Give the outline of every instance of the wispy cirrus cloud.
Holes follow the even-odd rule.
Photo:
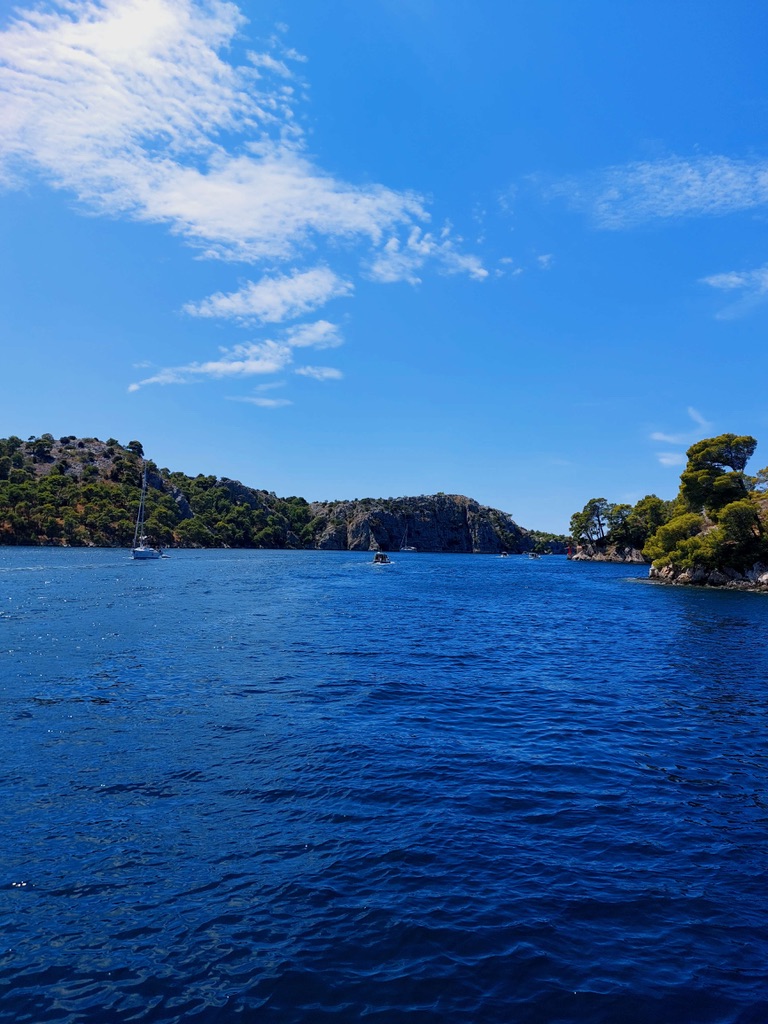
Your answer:
[[[238,291],[230,294],[217,293],[198,303],[189,303],[184,306],[184,311],[194,316],[203,317],[229,318],[244,322],[276,323],[306,315],[334,298],[351,295],[353,287],[352,283],[339,277],[327,267],[316,267],[302,272],[295,271],[291,274],[266,277],[255,283],[249,282]]]
[[[1,174],[6,186],[22,182],[32,170],[55,187],[68,189],[93,210],[166,224],[211,255],[240,259],[289,258],[313,236],[379,239],[398,225],[429,218],[422,197],[376,185],[356,187],[322,171],[303,153],[303,135],[293,111],[294,89],[285,84],[289,64],[270,55],[250,53],[247,66],[232,65],[220,56],[247,21],[233,3],[219,2],[203,7],[189,0],[95,0],[54,5],[46,11],[21,11],[0,38],[0,89],[4,112],[0,130]],[[236,142],[223,143],[224,133],[238,133]]]
[[[698,410],[691,406],[688,406],[687,411],[690,418],[702,429],[709,429],[712,427],[712,423],[705,418]]]
[[[316,169],[295,147],[280,141],[250,147],[246,154],[234,156],[219,152],[212,153],[205,168],[174,166],[148,169],[146,197],[135,215],[139,219],[170,223],[173,230],[201,248],[207,257],[249,261],[291,259],[324,240],[366,241],[375,248],[386,232],[429,217],[424,202],[414,194],[398,193],[381,186],[358,188],[333,179]]]
[[[721,291],[740,293],[738,299],[717,313],[717,319],[734,319],[749,312],[768,299],[768,264],[761,267],[747,271],[734,271],[716,274],[703,278],[700,282]]]
[[[550,195],[567,198],[573,205],[588,212],[600,228],[608,229],[626,228],[654,219],[667,219],[709,215],[723,215],[768,204],[768,160],[739,160],[719,155],[690,159],[671,157],[655,161],[645,161],[610,167],[585,177],[558,182],[547,189]]]
[[[245,377],[277,373],[283,370],[290,364],[292,357],[290,346],[271,340],[261,342],[236,345],[230,349],[222,348],[218,359],[201,362],[192,362],[185,365],[164,368],[144,379],[129,386],[129,391],[136,391],[145,386],[153,384],[162,385],[188,383],[195,380]]]
[[[465,273],[475,280],[483,280],[488,276],[488,272],[477,257],[459,251],[447,228],[443,230],[439,238],[414,226],[405,240],[395,236],[390,237],[368,265],[368,278],[383,283],[402,281],[417,285],[422,279],[417,275],[428,261],[435,261],[441,271],[448,274]]]
[[[251,404],[261,408],[270,408],[268,409],[282,408],[293,405],[292,401],[288,399],[277,399],[267,398],[255,395],[249,396],[228,396],[228,400]]]
[[[304,366],[296,369],[295,373],[302,376],[308,377],[320,381],[337,380],[342,379],[343,375],[341,371],[332,367],[312,366]]]
[[[680,452],[671,452],[670,451],[657,453],[658,460],[661,465],[667,467],[676,467],[685,465],[687,460],[685,454]]]
[[[682,446],[684,450],[701,438],[702,433],[711,429],[712,425],[695,407],[689,406],[686,411],[688,416],[696,425],[696,429],[689,429],[674,433],[655,431],[651,433],[650,438],[653,441],[675,446]],[[661,465],[670,467],[686,465],[686,458],[685,451],[668,451],[657,452],[657,458]]]
[[[683,444],[687,443],[688,435],[680,433],[678,434],[670,434],[662,432],[653,432],[650,436],[651,440],[668,444]]]
[[[550,195],[564,197],[574,206],[587,212],[599,228],[614,230],[625,229],[653,220],[726,215],[768,206],[768,159],[737,159],[719,155],[687,159],[675,156],[655,161],[636,162],[610,167],[582,178],[561,181],[545,189]],[[718,320],[734,319],[750,312],[768,299],[768,264],[754,269],[713,274],[703,278],[699,282],[722,291],[740,293],[739,297],[716,314]]]
[[[287,330],[278,338],[220,348],[218,358],[202,362],[196,361],[176,366],[162,368],[128,387],[132,393],[149,385],[184,384],[208,380],[247,378],[278,374],[292,366],[294,359],[294,349],[313,347],[319,349],[334,347],[336,327],[325,320]],[[342,378],[341,371],[326,367],[302,367],[294,372],[322,381]],[[256,390],[263,391],[278,384],[261,384]],[[267,406],[276,404],[259,401],[252,404]],[[287,400],[280,400],[277,404],[288,404]]]
[[[447,227],[436,238],[429,230],[429,202],[421,194],[376,183],[359,185],[327,172],[308,154],[297,110],[303,88],[296,69],[305,58],[275,40],[261,52],[250,50],[242,64],[234,62],[232,44],[243,36],[247,21],[235,3],[218,0],[47,0],[33,10],[17,10],[0,37],[0,188],[21,188],[34,179],[76,197],[85,212],[166,226],[206,258],[269,265],[268,274],[239,288],[185,304],[187,314],[248,324],[274,324],[311,315],[327,301],[354,293],[349,273],[337,274],[317,252],[324,245],[332,256],[342,247],[359,249],[360,272],[376,281],[415,280],[428,263],[442,273],[463,273],[479,281],[487,274],[479,259],[462,251],[462,240]],[[299,334],[280,343],[267,339],[225,349],[221,358],[166,367],[132,387],[281,371],[301,342]],[[327,333],[326,347],[339,343],[338,333]],[[276,266],[290,260],[289,273],[277,273]]]

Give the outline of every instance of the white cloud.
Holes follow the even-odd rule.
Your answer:
[[[155,373],[129,386],[129,393],[148,385],[184,384],[207,379],[247,377],[280,373],[293,363],[293,350],[299,348],[325,349],[340,346],[342,342],[337,326],[324,320],[304,324],[285,330],[279,340],[271,339],[243,344],[221,349],[219,358],[203,362],[191,362],[185,365],[162,368]],[[309,366],[296,369],[296,373],[320,380],[339,379],[343,376],[341,371],[330,368]],[[284,381],[261,384],[255,390],[262,391],[284,385]],[[281,400],[279,404],[291,404]]]
[[[213,255],[249,259],[288,257],[314,235],[337,237],[365,236],[375,242],[397,225],[428,217],[422,199],[378,185],[357,188],[325,174],[301,154],[302,135],[291,110],[291,94],[261,78],[261,71],[289,74],[287,64],[269,55],[251,55],[251,66],[235,67],[218,55],[245,22],[235,4],[219,2],[204,9],[187,0],[106,0],[65,6],[49,13],[23,12],[0,37],[0,84],[4,113],[0,136],[6,183],[25,167],[34,168],[54,186],[66,188],[96,210],[167,224]],[[240,148],[228,151],[221,142],[222,132],[241,132]]]
[[[289,399],[272,399],[255,396],[229,396],[228,400],[251,404],[255,405],[262,408],[281,408],[294,404]]]
[[[0,38],[0,88],[4,96],[3,153],[36,166],[56,184],[71,187],[85,199],[98,200],[93,188],[101,184],[109,194],[121,193],[123,202],[136,201],[156,146],[158,167],[181,152],[210,150],[212,134],[223,128],[231,129],[256,116],[258,97],[247,98],[240,85],[242,73],[220,60],[215,51],[227,43],[245,21],[233,4],[221,3],[204,12],[190,4],[173,0],[107,0],[103,3],[63,4],[46,12],[20,12]],[[263,122],[276,120],[264,105]]]
[[[712,425],[701,413],[692,406],[687,406],[687,412],[690,418],[702,429],[709,429]]]
[[[329,367],[307,366],[296,368],[295,373],[299,375],[305,376],[319,381],[336,380],[342,379],[343,375],[341,371],[337,369]]]
[[[712,287],[723,290],[736,290],[756,285],[762,290],[768,283],[768,277],[765,267],[759,271],[739,272],[734,271],[712,275],[701,279],[702,283],[708,284]]]
[[[522,276],[525,272],[524,267],[516,265],[516,261],[511,257],[503,257],[498,260],[498,264],[494,271],[495,278],[508,277],[517,277]]]
[[[684,454],[677,452],[661,452],[656,454],[660,464],[666,467],[674,467],[681,466],[686,464],[686,457]]]
[[[303,272],[295,271],[291,274],[263,278],[257,283],[249,282],[237,292],[227,294],[217,293],[198,303],[189,303],[183,309],[194,316],[228,318],[249,322],[275,323],[305,315],[333,298],[350,295],[354,289],[352,283],[342,279],[327,267],[317,267]]]
[[[650,440],[671,445],[681,446],[686,449],[702,438],[702,432],[707,431],[712,427],[712,423],[707,420],[694,406],[688,406],[686,411],[688,416],[696,425],[696,429],[674,433],[669,433],[657,431],[650,434]],[[672,467],[686,464],[687,458],[684,452],[665,451],[657,453],[658,460],[664,466]]]
[[[21,187],[36,179],[74,195],[86,212],[163,225],[209,258],[268,264],[270,275],[184,306],[190,315],[252,323],[278,323],[307,316],[332,299],[353,294],[353,283],[326,266],[318,248],[333,256],[341,243],[362,247],[361,264],[372,280],[416,280],[428,262],[442,273],[463,273],[478,281],[488,275],[479,258],[461,251],[462,239],[447,225],[434,235],[424,229],[429,220],[428,202],[419,194],[375,184],[356,185],[326,172],[309,156],[295,106],[303,90],[293,68],[305,59],[275,38],[264,52],[248,52],[246,64],[235,64],[229,48],[247,22],[235,3],[215,0],[44,0],[38,9],[16,12],[0,35],[0,187]],[[292,363],[294,347],[328,348],[340,344],[339,329],[323,320],[298,326],[281,341],[268,340],[224,349],[220,358],[159,369],[129,388],[276,373]],[[279,274],[275,266],[290,260],[291,272]]]
[[[419,284],[421,279],[416,275],[416,270],[421,267],[423,260],[408,246],[403,249],[398,238],[392,237],[385,244],[383,250],[372,262],[369,269],[371,278],[383,283],[392,283],[398,281],[406,281],[412,284]]]
[[[259,53],[249,51],[248,58],[251,64],[257,68],[263,68],[271,72],[286,78],[292,78],[292,73],[286,63],[282,60],[276,59],[271,54]],[[295,59],[299,56],[294,53],[292,58]]]
[[[732,319],[747,313],[757,306],[763,303],[768,297],[768,265],[748,271],[735,271],[717,274],[704,278],[700,281],[718,290],[732,292],[737,291],[742,293],[739,299],[722,310],[717,315],[718,319]]]
[[[444,229],[439,239],[418,227],[412,227],[404,243],[397,236],[390,237],[369,265],[368,272],[371,279],[384,283],[403,281],[417,285],[421,279],[417,273],[428,261],[435,261],[445,274],[466,273],[475,280],[483,280],[488,276],[488,272],[477,257],[459,252]]]
[[[181,366],[165,368],[153,375],[129,386],[129,391],[135,391],[144,386],[152,384],[178,384],[206,378],[212,379],[242,377],[280,372],[288,366],[292,359],[290,347],[278,342],[268,340],[263,342],[238,345],[230,349],[222,349],[219,359],[202,362],[194,362]]]
[[[686,444],[688,435],[680,434],[668,434],[661,432],[653,432],[650,436],[651,440],[671,444]]]
[[[293,258],[321,237],[351,240],[364,238],[376,245],[387,231],[427,217],[426,208],[416,196],[379,187],[355,188],[323,174],[291,146],[271,142],[252,148],[246,155],[213,154],[203,170],[196,167],[164,166],[155,170],[137,216],[146,220],[169,222],[175,231],[203,247],[207,256],[250,261]]]
[[[215,0],[205,7],[190,0],[66,0],[43,11],[20,11],[0,37],[0,100],[2,107],[0,179],[8,186],[36,173],[55,187],[68,189],[92,210],[165,224],[211,256],[251,261],[293,258],[322,239],[367,240],[374,248],[392,234],[429,220],[425,199],[412,192],[394,190],[379,184],[356,186],[325,173],[305,155],[303,135],[293,111],[290,62],[299,56],[287,49],[277,53],[249,53],[250,63],[239,67],[220,56],[246,22],[235,4]],[[431,254],[441,263],[480,277],[477,260],[436,244]]]
[[[497,198],[499,207],[505,215],[512,215],[514,212],[514,204],[517,199],[518,193],[517,186],[511,185],[498,194]]]
[[[561,182],[550,189],[551,194],[565,196],[578,206],[589,210],[600,227],[611,229],[625,228],[654,218],[678,218],[688,216],[721,215],[765,205],[768,201],[768,160],[737,160],[718,155],[693,159],[673,157],[657,161],[641,162],[611,167],[586,179]]]
[[[318,349],[334,348],[340,346],[342,342],[338,326],[325,320],[320,320],[313,323],[302,324],[290,329],[286,333],[286,342],[295,348],[301,348],[312,347]]]

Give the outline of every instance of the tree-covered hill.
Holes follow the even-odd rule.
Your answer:
[[[651,577],[673,582],[704,584],[768,584],[768,466],[751,476],[745,471],[757,445],[755,438],[728,433],[699,441],[687,450],[687,466],[681,475],[678,496],[672,501],[664,501],[653,494],[645,497],[634,506],[608,503],[604,498],[591,499],[583,509],[571,517],[572,537],[583,557],[618,557],[627,550],[640,551],[651,564]]]
[[[143,466],[147,467],[148,481],[146,531],[155,543],[167,546],[253,547],[267,548],[304,547],[309,538],[302,535],[311,518],[308,503],[300,497],[280,498],[270,492],[247,488],[235,481],[202,475],[193,477],[159,468],[151,460],[144,460],[142,444],[135,440],[124,446],[116,441],[45,434],[23,441],[16,436],[0,440],[0,544],[28,545],[47,544],[82,546],[130,546],[138,507]]]
[[[147,469],[146,531],[152,542],[167,547],[291,548],[393,548],[403,546],[405,541],[423,551],[564,551],[566,538],[522,530],[509,515],[458,495],[441,495],[310,504],[302,497],[279,498],[272,492],[248,487],[237,481],[199,474],[193,477],[161,467],[146,458],[139,440],[124,445],[113,439],[41,436],[24,440],[14,436],[0,440],[0,545],[131,546],[139,501],[142,472]]]

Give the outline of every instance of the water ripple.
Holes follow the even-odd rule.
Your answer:
[[[413,556],[377,574],[355,553],[183,552],[162,565],[133,566],[118,552],[3,549],[0,558],[5,588],[0,686],[6,709],[0,844],[0,1020],[15,1024],[221,1024],[239,1020],[403,1024],[614,1024],[760,1024],[767,1019],[768,763],[768,619],[755,596],[636,586],[623,566],[580,566],[558,559]]]

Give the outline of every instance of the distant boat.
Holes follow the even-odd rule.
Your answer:
[[[400,552],[416,552],[417,548],[414,546],[408,546],[408,527],[406,523],[404,536],[400,548]]]
[[[529,558],[536,559],[540,558],[540,554],[535,552],[531,551],[528,555]]]
[[[377,551],[374,556],[373,564],[379,565],[388,564],[392,564],[391,561],[386,553],[382,551]]]
[[[148,543],[148,539],[145,533],[144,521],[145,515],[145,503],[147,487],[147,473],[145,467],[142,477],[142,488],[132,547],[132,558],[142,560],[157,559],[164,557],[161,549],[154,547]]]
[[[500,557],[504,558],[509,556],[507,551],[503,551],[500,553]]]

